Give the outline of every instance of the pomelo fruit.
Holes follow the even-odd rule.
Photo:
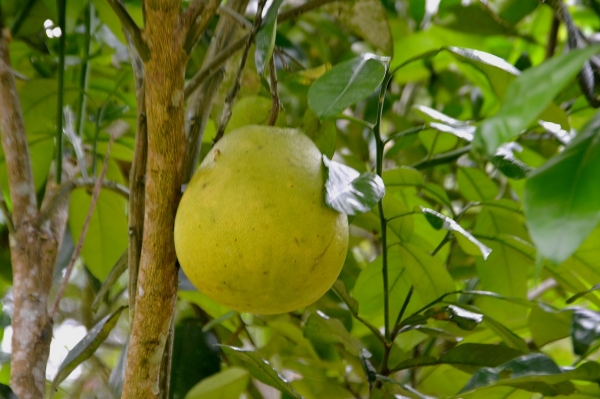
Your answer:
[[[203,293],[217,302],[239,311],[261,314],[277,314],[295,310],[311,304],[321,297],[333,284],[341,271],[348,247],[348,229],[347,216],[327,207],[324,202],[324,174],[321,153],[308,137],[298,130],[261,126],[245,126],[225,135],[209,152],[185,190],[176,215],[174,236],[177,255],[182,268],[192,283]]]

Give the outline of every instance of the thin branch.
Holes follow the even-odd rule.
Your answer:
[[[81,177],[63,183],[54,190],[51,195],[45,203],[47,204],[40,212],[38,218],[37,225],[40,226],[45,222],[53,217],[54,213],[65,196],[73,190],[77,188],[90,188],[94,187],[99,183],[104,188],[119,194],[127,199],[129,196],[129,192],[128,188],[115,182],[92,177],[85,178]]]
[[[36,1],[37,0],[28,0],[27,3],[22,6],[12,23],[10,27],[11,35],[16,36],[21,26],[26,19],[29,13]]]
[[[231,56],[242,49],[249,39],[251,34],[249,32],[248,34],[234,42],[224,49],[222,52],[215,56],[212,62],[201,69],[187,84],[185,90],[185,98],[187,98],[199,87],[203,84],[205,80],[217,73],[218,71]],[[279,24],[294,18],[302,14],[313,10],[321,6],[337,0],[314,0],[316,1],[309,2],[288,11],[279,14],[278,19]]]
[[[58,78],[57,99],[56,104],[57,108],[56,121],[56,152],[55,156],[56,172],[55,176],[57,185],[61,183],[62,173],[63,143],[63,126],[64,86],[65,59],[66,37],[66,0],[58,0],[57,2],[58,20],[59,28],[62,33],[59,39],[58,51],[59,55],[58,70]]]
[[[150,57],[150,50],[142,35],[141,31],[122,3],[117,0],[106,0],[115,13],[122,25],[123,29],[127,31],[131,36],[134,44],[142,60],[148,61]]]
[[[281,108],[281,104],[280,99],[278,93],[278,85],[275,58],[272,56],[269,62],[270,63],[269,68],[270,90],[270,94],[272,99],[272,108],[269,116],[268,125],[274,126],[277,120]]]
[[[12,215],[8,207],[6,202],[1,187],[0,190],[0,209],[1,209],[4,216],[9,233],[14,235],[16,232],[14,224],[12,219]]]
[[[305,13],[313,10],[318,8],[322,6],[340,0],[314,0],[292,9],[282,13],[278,17],[278,22],[281,23],[288,20],[293,19]]]
[[[236,21],[230,18],[220,18],[218,22],[207,53],[203,61],[202,71],[214,71],[210,74],[195,87],[187,86],[192,89],[185,92],[190,94],[185,118],[186,122],[185,128],[187,140],[184,160],[182,182],[187,183],[191,178],[198,163],[204,131],[210,115],[214,99],[225,75],[223,65],[232,54],[224,50],[233,39],[240,28]],[[227,5],[233,10],[239,13],[246,9],[249,0],[231,0]],[[241,40],[239,48],[242,48],[245,41]]]
[[[267,0],[259,0],[255,18],[251,32],[247,35],[247,39],[242,57],[232,89],[229,92],[226,97],[224,107],[216,136],[213,142],[217,142],[223,135],[228,122],[231,116],[233,103],[241,87],[241,80],[249,52],[252,44],[262,22],[262,13]]]
[[[216,13],[220,3],[220,0],[194,0],[189,6],[182,16],[184,27],[185,36],[184,49],[188,55],[190,54],[210,21]]]
[[[184,95],[186,99],[207,80],[220,71],[229,58],[242,49],[248,38],[246,35],[232,43],[224,49],[216,56],[212,60],[208,65],[202,67],[188,82],[185,87]]]
[[[252,23],[246,19],[243,15],[239,13],[235,10],[227,6],[220,6],[217,12],[219,14],[223,14],[228,16],[232,18],[236,21],[243,27],[250,29],[252,28]]]
[[[78,242],[74,250],[70,261],[68,265],[63,279],[57,293],[49,315],[51,321],[58,308],[58,306],[65,290],[76,260],[79,256],[91,219],[94,210],[99,196],[103,180],[107,170],[110,153],[115,137],[111,135],[107,148],[102,170],[98,179],[95,184],[88,212],[82,228]]]
[[[416,163],[410,166],[416,169],[424,169],[438,165],[451,162],[457,159],[461,156],[471,151],[471,145],[467,145],[458,149],[444,153],[438,155],[422,161]]]

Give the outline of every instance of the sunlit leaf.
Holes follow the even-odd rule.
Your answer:
[[[228,356],[234,357],[242,362],[253,377],[264,383],[273,387],[291,396],[291,397],[301,399],[302,397],[291,387],[286,379],[279,373],[258,353],[254,351],[246,350],[230,346],[222,345],[220,347],[223,352]]]
[[[493,155],[500,146],[516,137],[531,123],[536,120],[537,116],[552,102],[554,98],[577,73],[585,61],[598,51],[598,46],[591,46],[584,49],[574,50],[566,54],[555,57],[534,68],[528,69],[510,84],[503,100],[499,112],[493,116],[485,120],[478,127],[475,133],[475,143],[483,147],[488,155]]]
[[[532,237],[541,255],[556,263],[561,263],[570,257],[597,225],[600,220],[600,198],[597,194],[596,182],[600,177],[600,117],[596,116],[570,143],[564,151],[533,172],[527,181],[523,203],[528,226]]]
[[[377,175],[373,173],[367,172],[361,174],[355,170],[347,166],[337,162],[331,161],[325,156],[323,156],[323,162],[327,170],[326,185],[326,204],[330,207],[342,213],[349,215],[354,215],[367,212],[381,200],[385,194],[385,187],[381,178]]]
[[[361,347],[357,342],[350,334],[338,319],[327,317],[326,315],[319,313],[312,313],[308,318],[305,323],[303,331],[304,336],[313,341],[321,343],[337,344],[341,344],[345,350],[357,357],[361,351]]]
[[[308,92],[308,105],[318,116],[322,118],[340,113],[345,109],[372,94],[381,83],[385,75],[385,67],[382,62],[369,55],[363,55],[336,65],[312,84]]]
[[[486,367],[477,371],[461,391],[462,394],[493,386],[511,386],[533,392],[538,392],[548,396],[555,396],[561,394],[568,395],[576,390],[570,380],[596,381],[600,377],[600,365],[595,362],[587,362],[574,369],[562,369],[551,359],[546,355],[539,353],[533,353],[513,359],[495,368]]]
[[[185,395],[185,399],[209,399],[238,398],[244,392],[249,381],[249,375],[247,370],[236,367],[232,367],[204,379],[196,385]]]
[[[272,56],[275,42],[275,38],[277,27],[277,14],[280,6],[283,0],[274,0],[267,11],[262,25],[256,35],[255,42],[256,49],[255,52],[255,63],[258,74],[263,75],[267,66],[267,64]]]
[[[70,351],[59,367],[56,375],[52,382],[51,390],[50,394],[52,398],[59,384],[68,377],[71,372],[80,364],[94,354],[96,350],[105,340],[116,324],[121,313],[126,307],[122,306],[108,315],[99,322],[87,333],[85,337],[74,346]]]
[[[388,55],[392,55],[393,47],[393,39],[385,9],[379,0],[349,0],[341,2],[335,2],[324,7],[325,10],[333,15],[344,25],[356,35],[363,38],[371,44],[382,50]]]
[[[585,354],[592,345],[600,339],[600,313],[585,309],[575,309],[573,315],[571,325],[571,335],[574,353],[581,356]]]
[[[431,209],[422,207],[421,209],[426,218],[435,228],[448,230],[454,233],[458,240],[459,236],[464,237],[467,241],[459,240],[459,243],[466,253],[473,254],[473,249],[485,259],[488,257],[492,250],[467,231],[454,220]]]

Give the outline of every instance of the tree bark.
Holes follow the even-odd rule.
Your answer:
[[[150,58],[145,64],[145,98],[148,132],[148,152],[146,174],[145,208],[143,242],[138,274],[137,290],[129,295],[136,295],[134,316],[127,359],[127,367],[122,398],[157,398],[159,394],[159,373],[177,293],[177,272],[173,236],[174,219],[181,192],[181,171],[185,145],[184,122],[184,74],[188,56],[183,47],[185,36],[182,30],[178,1],[147,1],[146,6],[146,28],[144,33],[150,52]]]
[[[52,335],[52,324],[47,311],[49,291],[52,285],[54,266],[67,219],[68,194],[58,206],[51,219],[43,223],[39,223],[39,214],[24,123],[19,99],[10,63],[8,33],[3,30],[0,40],[0,125],[2,144],[6,161],[10,195],[13,208],[12,218],[15,230],[10,236],[11,259],[13,272],[13,286],[14,308],[12,322],[13,334],[12,338],[11,389],[21,399],[41,399],[45,397],[46,369]],[[53,182],[49,181],[46,194],[55,189]]]

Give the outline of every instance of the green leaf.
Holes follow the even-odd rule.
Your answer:
[[[571,325],[571,337],[573,345],[573,350],[575,354],[582,356],[587,353],[591,346],[600,339],[600,313],[591,310],[578,308],[574,310]]]
[[[446,27],[458,31],[478,35],[504,35],[511,36],[519,34],[511,25],[501,20],[487,4],[478,2],[465,6],[460,3],[451,9],[452,16],[442,20],[442,25]]]
[[[415,169],[406,166],[402,166],[397,168],[391,169],[383,172],[383,179],[386,187],[420,187],[425,184],[424,179],[422,173]]]
[[[517,180],[526,178],[530,173],[532,169],[531,167],[520,160],[516,158],[512,150],[514,147],[521,148],[517,143],[506,143],[500,147],[494,156],[490,158],[490,160],[494,166],[500,170],[506,177]]]
[[[50,397],[52,398],[60,383],[69,376],[70,373],[80,364],[94,354],[96,350],[105,340],[116,324],[122,311],[127,307],[122,306],[104,318],[91,329],[82,340],[77,343],[69,352],[59,367],[56,375],[52,382],[50,390]]]
[[[493,180],[488,177],[486,173],[479,169],[460,167],[457,173],[457,179],[459,190],[467,200],[472,201],[479,202],[488,200],[492,200],[498,196],[499,190],[498,185]]]
[[[126,368],[126,362],[127,354],[129,346],[130,337],[128,336],[124,344],[122,345],[119,356],[116,363],[111,372],[108,383],[108,387],[114,398],[121,398],[124,384]]]
[[[538,304],[530,312],[528,320],[529,329],[533,340],[537,347],[542,347],[547,344],[567,337],[570,335],[572,315],[572,311],[558,311],[542,304]]]
[[[600,290],[600,284],[597,284],[588,290],[583,291],[576,294],[569,298],[565,303],[570,304],[574,302],[580,298],[592,292]]]
[[[313,83],[310,87],[308,93],[308,105],[321,119],[339,113],[348,107],[364,99],[373,93],[381,83],[386,73],[386,69],[382,62],[372,55],[363,55],[336,65]]]
[[[484,75],[497,98],[503,98],[509,85],[521,72],[507,61],[495,55],[482,51],[471,49],[450,46],[446,49],[458,60],[473,67],[479,71]]]
[[[205,332],[199,320],[189,318],[178,322],[175,328],[169,393],[171,398],[185,398],[188,391],[196,389],[198,383],[219,372],[221,363],[220,354],[217,346],[218,340],[212,332]]]
[[[523,355],[523,352],[501,345],[497,345],[474,343],[464,343],[453,348],[447,352],[439,359],[439,363],[445,363],[471,374],[483,367],[496,367],[516,357]]]
[[[449,305],[446,309],[447,314],[449,315],[450,321],[454,322],[460,328],[464,330],[472,330],[482,323],[484,316],[478,313],[472,312],[453,305]]]
[[[185,399],[209,399],[238,398],[244,392],[249,381],[249,375],[247,370],[236,367],[232,367],[204,379],[197,384],[185,395]]]
[[[255,42],[256,49],[255,52],[255,63],[258,74],[263,75],[268,63],[272,56],[274,47],[277,28],[277,16],[279,8],[283,0],[274,0],[267,11],[262,25],[256,35]]]
[[[392,55],[393,47],[393,39],[386,12],[381,1],[377,0],[349,0],[347,1],[341,1],[326,5],[324,9],[333,15],[352,32],[374,46],[384,51],[385,54]]]
[[[323,154],[323,163],[326,169],[326,203],[329,207],[347,215],[354,215],[370,211],[385,195],[385,187],[381,178],[377,175],[370,172],[360,173],[350,167],[334,161],[331,161]]]
[[[574,77],[579,71],[584,63],[594,54],[598,52],[599,46],[591,46],[584,49],[578,49],[551,59],[536,67],[527,70],[511,83],[508,88],[500,109],[497,114],[485,120],[476,130],[474,142],[485,149],[488,155],[493,155],[500,146],[516,137],[530,124],[535,121],[538,115],[552,102],[554,98]]]
[[[360,272],[353,290],[353,297],[358,301],[360,314],[364,316],[381,315],[383,311],[382,257],[383,256],[379,256]],[[388,267],[389,293],[390,315],[397,315],[411,287],[411,282],[405,269],[400,251],[398,245],[394,245],[388,249]],[[410,314],[415,311],[424,304],[420,299],[413,296],[405,313]]]
[[[459,394],[462,394],[493,386],[510,386],[529,391],[541,393],[546,396],[567,395],[576,390],[570,380],[597,381],[600,377],[600,365],[595,362],[587,362],[574,369],[561,369],[549,356],[539,353],[532,353],[509,361],[495,368],[482,368],[475,373]]]
[[[280,374],[264,359],[256,352],[230,346],[221,345],[220,348],[227,356],[235,358],[243,363],[252,376],[262,382],[277,389],[293,398],[303,399],[296,391],[295,391],[284,377]]]
[[[408,243],[404,243],[398,246],[401,261],[411,282],[414,286],[415,292],[425,304],[433,301],[445,294],[455,291],[455,284],[442,262],[415,245]]]
[[[527,182],[523,201],[527,223],[532,237],[541,255],[556,263],[561,263],[570,257],[597,225],[600,220],[600,198],[597,194],[596,182],[600,177],[600,114],[597,114],[594,118],[565,149],[564,151],[533,172]]]
[[[305,323],[303,330],[304,336],[314,342],[328,344],[341,344],[345,350],[354,356],[358,356],[361,352],[361,348],[356,339],[352,337],[341,322],[337,319],[328,317],[320,312],[310,314]]]
[[[87,267],[94,276],[100,280],[104,280],[127,246],[128,238],[128,226],[125,200],[118,194],[104,190],[100,194],[95,208],[92,215],[81,253]],[[79,239],[91,202],[91,197],[85,189],[76,189],[71,195],[69,211],[69,226],[75,239]]]
[[[520,337],[511,330],[493,318],[487,315],[485,315],[483,323],[487,328],[491,330],[499,337],[503,340],[506,345],[510,347],[518,350],[524,353],[528,353],[529,349],[526,342]]]
[[[348,307],[350,311],[353,315],[358,315],[359,305],[357,301],[348,294],[345,284],[341,280],[337,280],[332,287],[332,289],[344,302]]]
[[[401,370],[418,367],[433,365],[437,365],[438,363],[437,359],[432,356],[420,356],[422,357],[413,358],[405,360],[401,362],[392,368],[390,372],[393,373]]]
[[[322,121],[317,116],[309,107],[307,109],[302,120],[301,130],[312,139],[315,144],[324,155],[331,159],[335,153],[336,147],[336,142],[337,130],[336,123],[334,118],[328,118]]]
[[[104,297],[109,291],[128,267],[128,250],[125,250],[121,256],[117,261],[114,266],[109,273],[107,277],[103,282],[95,297],[91,307],[95,313]]]
[[[434,228],[447,230],[454,233],[462,249],[467,253],[473,255],[482,255],[484,260],[488,258],[492,250],[467,231],[454,220],[431,209],[422,207],[420,208],[428,221]]]

